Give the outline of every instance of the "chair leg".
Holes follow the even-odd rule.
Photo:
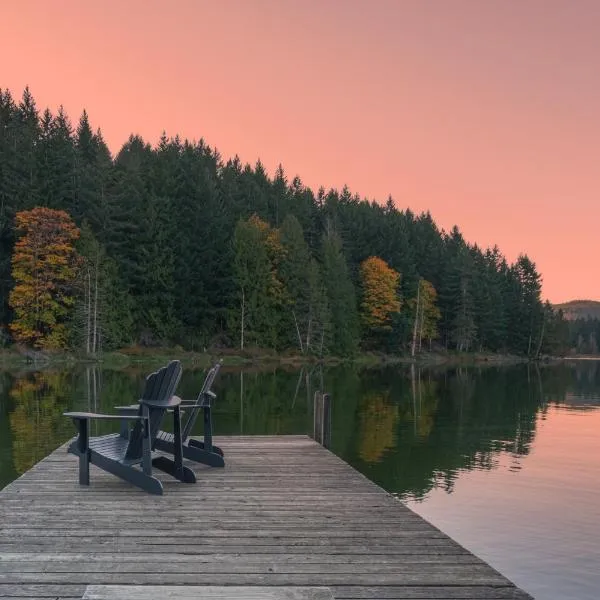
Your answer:
[[[145,418],[143,425],[144,434],[142,444],[142,467],[143,473],[147,476],[152,476],[152,464],[150,440],[150,424],[149,419],[150,417],[148,405],[143,405],[143,414]]]
[[[181,430],[181,416],[180,407],[176,406],[173,411],[174,421],[174,436],[173,434],[174,442],[174,464],[175,472],[174,476],[181,481],[185,481],[183,461],[182,439]]]
[[[223,456],[216,452],[213,445],[213,452],[209,452],[204,449],[191,444],[192,440],[190,440],[190,445],[183,445],[183,455],[186,459],[213,467],[225,467]]]
[[[163,495],[163,487],[161,482],[157,478],[148,475],[134,467],[122,464],[95,453],[91,453],[91,463],[106,471],[111,473],[132,484],[152,494]]]
[[[191,438],[187,442],[190,447],[200,448],[198,449],[204,449],[205,445],[203,441],[198,440]],[[218,446],[212,445],[212,452],[218,454],[224,458],[224,453],[222,449]]]
[[[76,442],[77,446],[77,453],[79,457],[79,484],[82,485],[89,486],[90,482],[89,471],[90,458],[89,441],[89,421],[86,419],[79,419],[77,422],[79,431],[79,435]]]
[[[154,467],[170,475],[184,483],[196,483],[196,477],[193,471],[189,467],[183,466],[178,467],[174,461],[164,456],[160,456],[153,459],[152,463]]]
[[[214,445],[211,452],[205,451],[203,442],[193,439],[189,439],[187,443],[182,445],[183,458],[199,463],[214,467],[225,467],[222,451]],[[175,447],[174,443],[163,439],[157,439],[155,446],[157,450],[171,454],[175,453]],[[156,466],[155,460],[152,465]]]
[[[212,452],[212,427],[211,408],[206,406],[203,410],[204,424],[204,449],[209,452]]]

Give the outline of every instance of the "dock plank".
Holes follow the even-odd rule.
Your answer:
[[[151,496],[92,466],[90,488],[77,485],[77,461],[61,447],[0,492],[0,598],[69,598],[140,598],[162,588],[166,598],[225,598],[246,589],[246,597],[302,598],[329,592],[334,599],[451,599],[524,600],[532,598],[509,580],[341,460],[305,436],[220,437],[217,442],[226,452],[226,469],[215,469],[187,463],[197,473],[197,485],[184,485],[158,473],[165,486],[165,496]]]

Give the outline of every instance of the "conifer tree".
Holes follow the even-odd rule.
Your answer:
[[[131,136],[113,159],[98,129],[94,132],[84,111],[74,132],[66,112],[39,111],[28,88],[17,104],[8,91],[0,91],[0,327],[6,329],[13,316],[7,301],[13,285],[10,260],[15,244],[15,214],[39,206],[67,211],[77,226],[85,225],[103,255],[98,289],[105,298],[102,341],[105,347],[131,343],[180,343],[189,348],[202,348],[212,343],[238,345],[242,313],[247,343],[282,349],[350,355],[356,351],[360,337],[356,295],[360,280],[360,264],[376,255],[402,276],[398,294],[412,300],[392,315],[389,334],[370,341],[375,348],[391,351],[411,349],[415,328],[426,339],[427,324],[415,316],[414,299],[425,293],[422,280],[430,283],[442,316],[437,326],[441,343],[450,348],[515,352],[535,358],[555,347],[594,348],[600,334],[593,323],[568,324],[550,307],[542,305],[540,277],[531,259],[522,256],[510,266],[498,248],[486,249],[467,243],[456,226],[449,233],[439,230],[431,214],[398,209],[391,198],[384,204],[362,198],[348,188],[312,191],[297,176],[289,179],[280,164],[271,178],[262,162],[245,166],[237,156],[223,163],[218,152],[207,145],[163,137],[154,148],[138,136]]]
[[[331,333],[331,340],[326,346],[330,353],[342,356],[352,356],[357,352],[359,341],[359,329],[355,287],[350,278],[346,261],[342,249],[342,243],[338,234],[332,230],[323,235],[323,275],[325,283],[331,323],[328,329]]]

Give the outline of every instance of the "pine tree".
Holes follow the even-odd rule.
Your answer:
[[[329,343],[326,342],[326,347],[331,353],[341,356],[352,356],[357,352],[359,341],[358,317],[355,288],[350,278],[346,261],[342,249],[342,242],[338,234],[332,230],[323,235],[323,274],[326,290],[331,322],[328,329],[331,333],[331,339]]]
[[[10,259],[15,243],[14,214],[39,206],[66,210],[80,227],[85,221],[103,256],[99,287],[106,299],[103,340],[104,346],[132,343],[181,343],[190,348],[237,343],[243,305],[249,344],[352,355],[360,341],[355,292],[360,283],[360,264],[372,255],[380,258],[401,275],[399,296],[415,299],[424,292],[421,281],[427,281],[438,294],[440,341],[449,348],[516,352],[534,358],[561,345],[568,327],[572,347],[594,348],[600,334],[593,323],[567,324],[541,303],[541,279],[531,260],[522,256],[510,267],[498,248],[482,249],[465,241],[456,226],[449,233],[439,230],[431,215],[398,210],[390,197],[384,205],[361,197],[348,188],[312,191],[297,176],[289,180],[280,164],[271,180],[263,164],[243,165],[237,156],[223,164],[217,151],[204,144],[163,137],[155,148],[133,135],[113,159],[98,129],[94,134],[87,113],[83,112],[75,132],[62,108],[54,116],[48,109],[40,114],[28,88],[17,105],[9,92],[0,90],[0,326],[6,328],[12,317],[7,301],[13,286]],[[392,351],[411,348],[415,330],[424,338],[428,328],[412,301],[391,314],[389,334],[370,341],[375,348]],[[245,267],[258,274],[256,279],[242,277]],[[243,229],[255,214],[253,235]],[[251,294],[242,304],[241,291]],[[254,246],[257,256],[247,254]]]
[[[328,311],[325,291],[323,285],[319,265],[311,256],[303,234],[302,228],[297,218],[288,214],[283,223],[281,229],[281,239],[283,254],[279,270],[284,289],[284,312],[282,320],[282,339],[289,347],[297,346],[302,353],[322,353],[322,344],[327,334]]]

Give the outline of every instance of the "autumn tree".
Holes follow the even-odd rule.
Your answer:
[[[536,356],[567,346],[587,351],[599,345],[600,330],[596,324],[563,323],[553,308],[542,306],[541,277],[530,258],[521,257],[511,266],[498,248],[484,249],[467,241],[456,226],[448,232],[439,229],[430,213],[417,214],[397,206],[390,197],[386,203],[367,200],[348,188],[312,191],[298,177],[290,178],[280,166],[271,177],[262,163],[245,164],[236,156],[226,161],[203,141],[194,142],[163,136],[155,146],[134,135],[112,156],[101,135],[84,112],[75,129],[65,111],[40,110],[28,88],[19,100],[0,88],[0,344],[8,342],[4,333],[15,316],[8,299],[16,283],[11,276],[11,259],[17,238],[15,214],[39,206],[66,211],[83,232],[86,221],[101,254],[80,237],[78,251],[86,260],[79,301],[70,314],[70,342],[95,349],[124,346],[134,342],[180,344],[189,349],[237,343],[243,314],[250,344],[342,356],[355,354],[360,340],[357,293],[360,282],[360,265],[369,257],[379,257],[401,275],[399,298],[417,298],[420,276],[434,286],[441,315],[438,325],[440,344],[463,351],[488,350]],[[412,346],[416,306],[391,314],[389,330],[365,330],[374,349],[391,352]],[[237,222],[247,223],[253,213],[261,218],[254,230],[261,244],[255,245],[250,228],[235,231]],[[427,339],[425,320],[421,339]]]
[[[392,268],[381,258],[372,256],[363,261],[360,266],[360,274],[362,289],[362,300],[360,306],[362,323],[366,331],[376,333],[391,330],[391,323],[392,315],[400,311],[401,304],[398,291],[400,280],[400,274]]]
[[[38,348],[64,348],[67,344],[67,322],[70,310],[74,306],[73,284],[76,276],[79,259],[73,243],[79,236],[79,230],[66,212],[40,207],[17,213],[15,219],[16,228],[20,236],[15,245],[12,257],[12,276],[16,284],[10,294],[9,303],[14,312],[14,319],[11,325],[12,334],[18,342]]]

